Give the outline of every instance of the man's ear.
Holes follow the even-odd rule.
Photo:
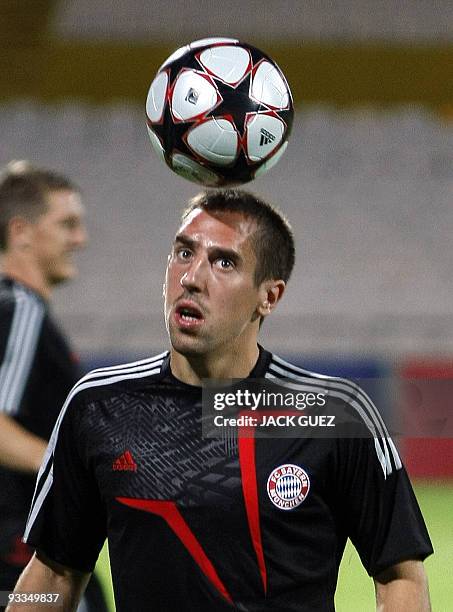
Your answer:
[[[286,285],[283,280],[268,280],[262,282],[260,289],[260,301],[257,307],[257,313],[260,317],[264,317],[270,314],[274,309],[283,295]]]
[[[32,238],[32,223],[31,223],[23,217],[19,216],[14,216],[9,220],[7,228],[7,243],[9,248],[17,248],[21,250],[30,246]]]

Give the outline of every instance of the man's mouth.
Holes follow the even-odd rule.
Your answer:
[[[189,303],[191,304],[181,304],[176,308],[175,315],[175,319],[179,326],[186,328],[192,328],[199,325],[203,322],[204,318],[203,314],[199,308],[195,304]]]

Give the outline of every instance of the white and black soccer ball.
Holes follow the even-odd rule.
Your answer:
[[[150,87],[146,103],[147,125],[153,147],[172,170],[189,180],[211,187],[245,183],[263,174],[276,164],[286,149],[294,115],[292,96],[284,75],[272,59],[254,47],[230,38],[211,38],[194,42],[177,50],[162,64]]]

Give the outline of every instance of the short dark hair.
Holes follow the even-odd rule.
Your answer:
[[[256,221],[257,229],[251,237],[254,251],[257,261],[255,272],[255,282],[258,286],[262,281],[271,279],[288,281],[290,277],[295,261],[295,249],[293,232],[287,219],[279,209],[249,192],[239,189],[230,188],[202,192],[190,200],[182,215],[183,222],[192,211],[199,208],[208,212],[236,212],[241,213],[246,217]]]
[[[47,169],[35,167],[26,160],[10,162],[4,169],[0,176],[0,250],[5,250],[7,246],[7,239],[8,225],[11,219],[16,216],[21,216],[31,222],[35,222],[47,209],[47,196],[49,192],[65,190],[79,193],[78,187],[72,181],[62,174]]]

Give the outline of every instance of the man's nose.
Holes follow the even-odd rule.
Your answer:
[[[74,230],[72,236],[72,243],[74,247],[78,249],[85,247],[88,241],[88,233],[85,224],[80,224]]]
[[[200,292],[204,290],[206,283],[206,263],[200,258],[198,259],[194,259],[181,277],[180,283],[183,288],[189,291],[196,292]]]

